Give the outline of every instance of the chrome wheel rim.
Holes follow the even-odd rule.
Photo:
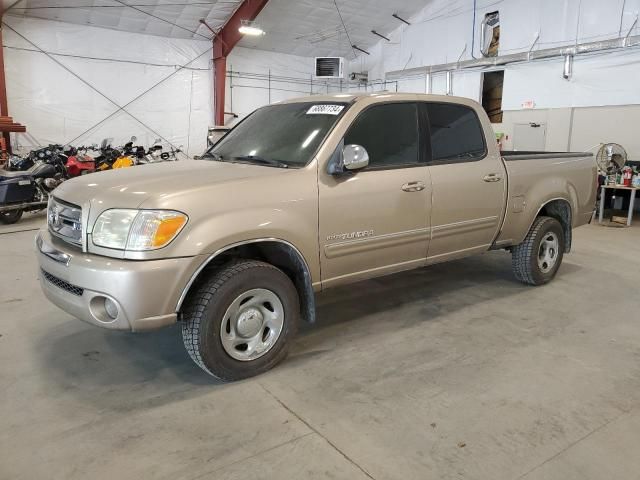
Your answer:
[[[559,253],[559,240],[557,235],[553,232],[547,232],[540,243],[538,255],[538,265],[541,272],[546,274],[551,271],[554,267],[556,265]]]
[[[238,296],[227,309],[221,323],[220,337],[223,347],[228,355],[239,361],[250,361],[261,357],[271,350],[277,341],[282,331],[284,324],[284,308],[278,296],[270,290],[260,288],[250,290]]]

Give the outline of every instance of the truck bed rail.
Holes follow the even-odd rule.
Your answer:
[[[590,152],[556,152],[534,151],[502,151],[501,154],[505,161],[535,160],[539,159],[560,158],[569,158],[590,157],[594,154]]]

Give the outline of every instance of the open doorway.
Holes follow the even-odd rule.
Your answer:
[[[490,119],[491,123],[501,123],[503,118],[502,104],[502,100],[504,77],[504,70],[499,71],[489,72],[483,73],[482,94],[482,105]]]

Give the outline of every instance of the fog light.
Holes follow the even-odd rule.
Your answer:
[[[110,318],[115,320],[117,318],[119,310],[117,304],[112,300],[108,298],[105,298],[104,303],[104,307],[107,314]]]

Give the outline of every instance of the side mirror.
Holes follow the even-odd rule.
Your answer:
[[[346,170],[353,171],[364,168],[369,165],[369,155],[365,148],[359,145],[351,144],[345,146],[342,153],[343,159],[343,165]]]

